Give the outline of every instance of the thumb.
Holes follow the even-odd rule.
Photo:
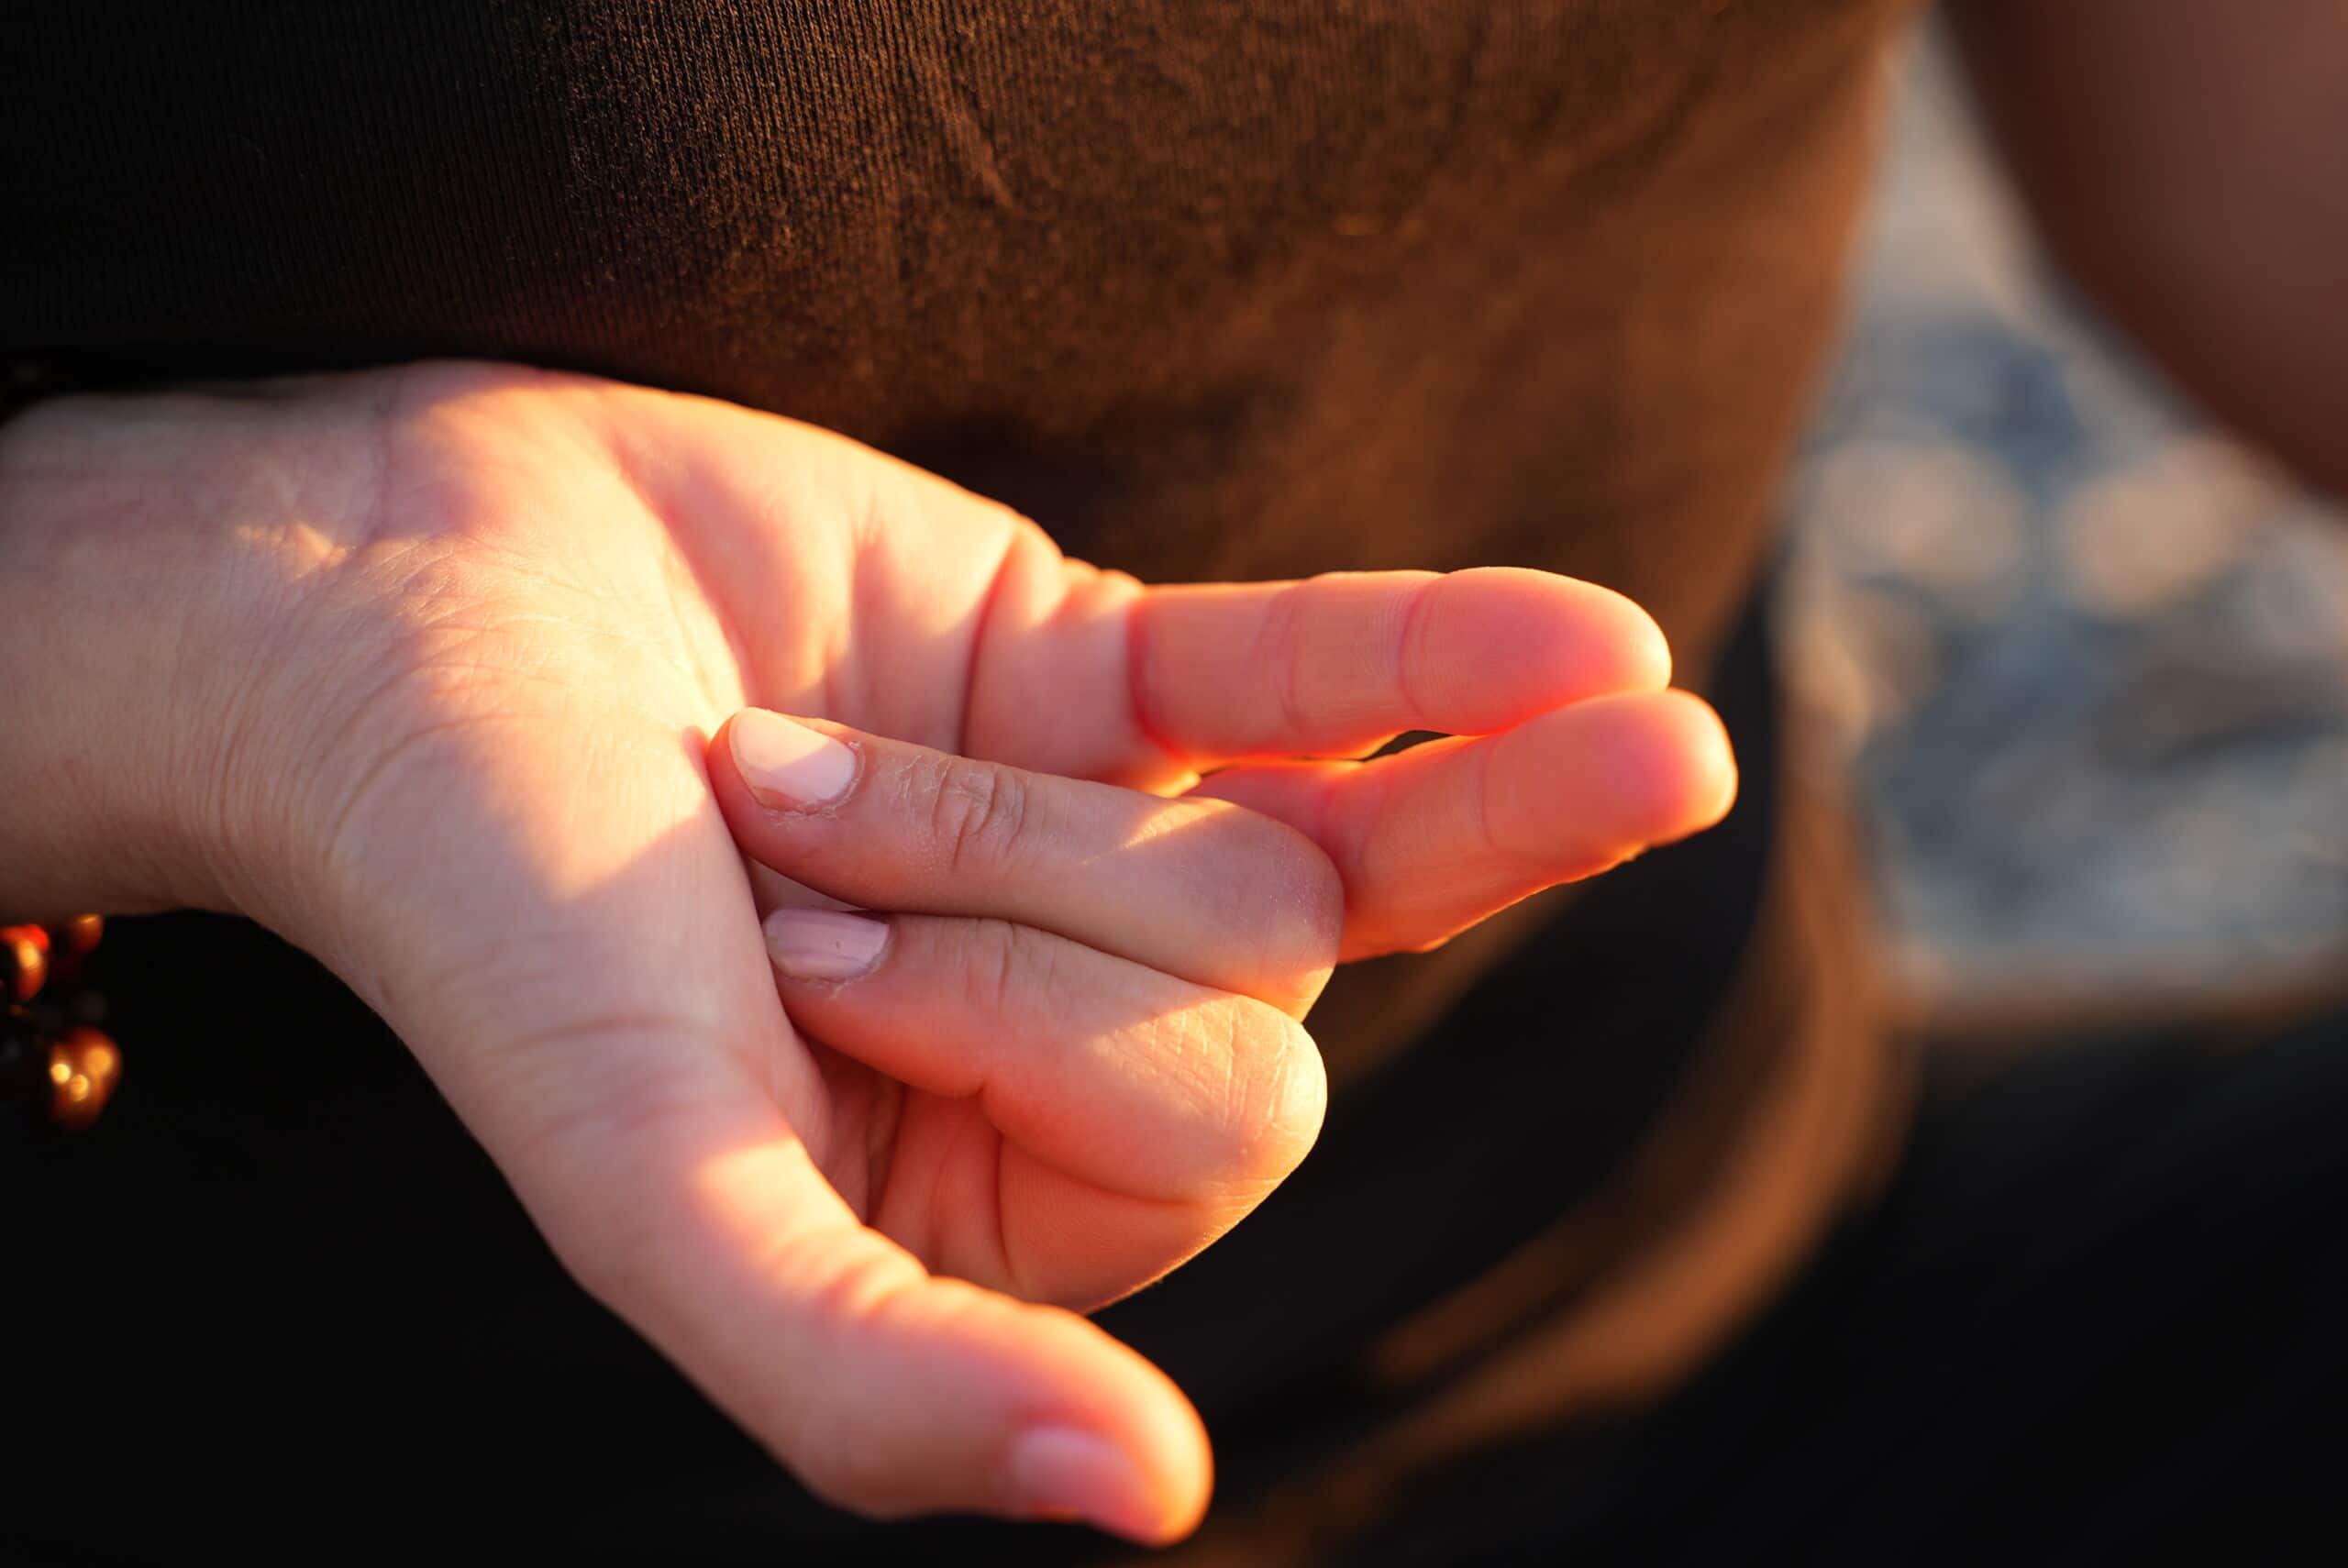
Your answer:
[[[930,1275],[908,1253],[855,1221],[809,1161],[803,1145],[783,1133],[684,1162],[687,1190],[648,1198],[667,1220],[649,1242],[602,1261],[624,1266],[605,1297],[821,1496],[880,1518],[946,1510],[991,1512],[1013,1518],[1077,1518],[1145,1543],[1176,1540],[1197,1524],[1210,1485],[1205,1438],[1192,1409],[1163,1375],[1080,1316]]]
[[[404,1038],[505,1175],[565,1265],[823,1498],[883,1518],[945,1510],[1085,1519],[1138,1541],[1169,1541],[1196,1525],[1209,1491],[1209,1455],[1197,1415],[1164,1375],[1082,1318],[931,1275],[909,1252],[863,1225],[842,1189],[863,1199],[866,1135],[853,1116],[839,1110],[777,999],[744,868],[703,775],[698,735],[615,737],[607,725],[595,734],[592,773],[563,765],[591,748],[576,738],[451,730],[450,752],[344,814],[332,896],[316,900],[316,930],[288,932],[333,963]]]

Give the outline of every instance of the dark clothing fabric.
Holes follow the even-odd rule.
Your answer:
[[[6,93],[0,94],[0,347],[59,374],[258,370],[467,355],[577,368],[768,407],[872,442],[1030,512],[1078,554],[1154,579],[1268,576],[1345,567],[1524,560],[1608,581],[1654,607],[1700,667],[1750,584],[1779,465],[1830,322],[1892,0],[1520,0],[954,6],[929,0],[253,0],[173,6],[89,0],[6,7]]]
[[[1573,1421],[1400,1477],[1366,1529],[1347,1508],[1286,1495],[1271,1447],[1332,1441],[1327,1415],[1348,1397],[1324,1365],[1245,1358],[1268,1386],[1216,1423],[1226,1482],[1205,1561],[1400,1564],[1936,1564],[2334,1561],[2348,1531],[2337,1480],[2348,1453],[2348,1235],[2338,1220],[2348,1181],[2348,1013],[2274,1034],[2206,1030],[2064,1043],[1981,1084],[1927,1094],[1897,1179],[1711,1367],[1651,1410]],[[257,1561],[449,1558],[503,1563],[1074,1563],[1113,1550],[1087,1533],[946,1521],[870,1528],[815,1507],[635,1337],[560,1280],[512,1199],[404,1053],[325,974],[249,927],[201,916],[126,923],[107,955],[126,1030],[149,1044],[117,1136],[0,1151],[17,1211],[21,1258],[45,1261],[5,1297],[17,1355],[0,1441],[0,1562],[181,1563],[210,1549]],[[1297,1337],[1279,1303],[1239,1315],[1226,1351],[1263,1326]],[[1531,1008],[1545,995],[1534,976],[1479,993]],[[1352,1230],[1311,1261],[1350,1274]],[[1278,1231],[1288,1193],[1233,1239]],[[1329,1151],[1357,1174],[1377,1155],[1357,1146]],[[1521,1066],[1543,1037],[1529,1030],[1506,1042]],[[1417,1212],[1390,1231],[1442,1226],[1451,1216]]]
[[[1731,1563],[1971,1565],[2337,1562],[2348,1535],[2348,1230],[2339,1222],[2348,1183],[2348,1012],[2281,1028],[2200,1028],[2056,1041],[1979,1086],[1940,1085],[1924,1098],[1900,1173],[1881,1202],[1846,1227],[1797,1286],[1694,1382],[1639,1420],[1545,1435],[1423,1478],[1370,1541],[1324,1554],[1331,1564],[1425,1562],[1620,1568]]]
[[[1604,581],[1645,602],[1728,713],[1748,783],[1727,828],[1493,924],[1439,955],[1357,966],[1314,1015],[1337,1091],[1324,1147],[1269,1206],[1203,1260],[1106,1318],[1199,1397],[1221,1446],[1227,1514],[1202,1551],[1319,1556],[1404,1505],[1410,1484],[1512,1443],[1585,1441],[1589,1413],[1652,1398],[1768,1300],[1878,1169],[1903,1101],[1873,996],[1855,884],[1833,805],[1780,759],[1755,593],[1776,482],[1829,329],[1895,0],[1174,0],[1144,8],[1060,0],[977,8],[922,0],[297,0],[169,6],[0,4],[0,350],[31,391],[464,356],[509,358],[736,399],[852,435],[1028,511],[1073,553],[1152,579],[1260,578],[1345,568],[1524,563]],[[199,921],[130,930],[113,953],[131,1071],[105,1129],[85,1143],[9,1154],[11,1179],[49,1196],[37,1242],[63,1283],[7,1304],[14,1343],[42,1343],[53,1312],[108,1348],[28,1372],[0,1475],[43,1504],[6,1524],[57,1551],[177,1557],[194,1542],[441,1539],[477,1515],[516,1553],[641,1561],[936,1555],[947,1534],[874,1530],[814,1509],[665,1366],[568,1284],[407,1057],[333,985],[249,931]],[[1536,1492],[1486,1518],[1496,1540],[1534,1528],[1551,1502]],[[1031,1562],[1059,1549],[1031,1532],[961,1534]]]

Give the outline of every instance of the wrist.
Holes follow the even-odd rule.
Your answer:
[[[329,505],[337,443],[271,440],[271,405],[264,400],[168,395],[67,398],[24,411],[0,428],[0,909],[13,918],[194,907],[251,911],[266,900],[269,800],[270,751],[282,745],[260,721],[289,696],[271,597],[284,587],[281,544],[286,519]]]

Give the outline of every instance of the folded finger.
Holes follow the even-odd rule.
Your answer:
[[[1268,1004],[1194,984],[1032,928],[1000,921],[779,909],[765,920],[765,935],[790,1016],[803,1032],[920,1091],[971,1106],[985,1126],[907,1127],[894,1154],[898,1169],[950,1157],[969,1168],[973,1136],[1002,1146],[976,1165],[987,1180],[963,1187],[898,1178],[895,1189],[919,1189],[925,1222],[949,1243],[932,1259],[944,1272],[1010,1287],[1024,1297],[1092,1307],[1177,1266],[1246,1213],[1300,1163],[1319,1131],[1326,1090],[1318,1052],[1299,1023]],[[900,1235],[884,1202],[873,1223]]]
[[[732,718],[710,750],[712,782],[737,844],[749,857],[788,878],[849,904],[894,911],[1008,919],[1209,987],[1255,996],[1301,1016],[1328,976],[1342,913],[1337,878],[1324,857],[1291,828],[1210,799],[1168,801],[1117,787],[1028,772],[850,730],[841,725],[747,710]]]
[[[1737,775],[1724,730],[1709,706],[1686,691],[1666,690],[1597,699],[1548,712],[1498,735],[1434,741],[1370,763],[1307,763],[1235,767],[1206,779],[1197,790],[1290,823],[1310,834],[1336,866],[1346,888],[1343,960],[1424,948],[1537,891],[1605,870],[1648,847],[1686,836],[1719,822],[1733,802]]]

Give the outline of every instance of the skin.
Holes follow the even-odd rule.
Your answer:
[[[1320,1063],[1301,1021],[1336,961],[1434,944],[1516,899],[1716,822],[1734,794],[1734,768],[1717,719],[1668,681],[1663,639],[1638,609],[1604,590],[1533,572],[1404,573],[1158,591],[1066,559],[1013,513],[836,436],[719,403],[500,366],[446,365],[216,390],[47,403],[0,431],[0,667],[11,671],[0,799],[41,804],[0,822],[0,879],[20,916],[195,906],[248,914],[317,955],[395,1027],[503,1170],[567,1267],[823,1496],[877,1517],[945,1509],[1086,1518],[1142,1541],[1180,1537],[1206,1507],[1210,1453],[1196,1414],[1165,1376],[1079,1315],[1163,1275],[1235,1224],[1305,1155],[1324,1110]],[[776,791],[775,736],[837,764],[820,801]],[[825,918],[872,938],[853,974],[805,956]],[[1419,728],[1462,736],[1372,762],[1346,761]],[[880,915],[810,917],[822,900]]]

